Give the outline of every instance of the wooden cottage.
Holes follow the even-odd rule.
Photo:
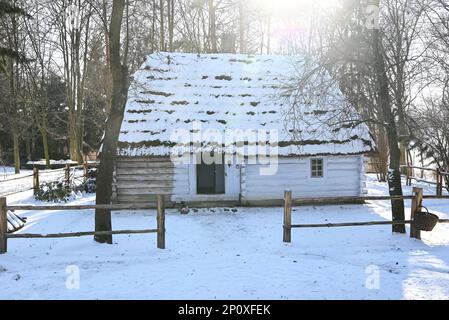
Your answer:
[[[350,196],[361,196],[364,192],[364,154],[372,150],[371,138],[365,125],[353,126],[344,125],[338,128],[329,128],[320,124],[319,117],[333,116],[339,112],[334,108],[324,110],[315,106],[313,100],[321,93],[309,92],[309,102],[301,108],[303,125],[298,126],[297,121],[291,121],[289,100],[283,97],[283,87],[291,78],[302,58],[282,56],[255,56],[224,54],[203,55],[174,53],[158,53],[150,56],[134,77],[121,130],[115,176],[115,198],[118,203],[130,203],[154,201],[156,195],[164,193],[172,206],[191,205],[266,205],[281,203],[285,189],[292,190],[295,198]],[[234,133],[239,130],[247,133],[234,139],[231,144],[219,139],[229,131]],[[213,158],[224,160],[210,163],[198,156],[204,151],[213,152]],[[259,134],[257,139],[247,134],[248,130]],[[342,94],[334,91],[332,99]],[[175,161],[181,156],[189,161]],[[260,139],[266,133],[267,137]]]

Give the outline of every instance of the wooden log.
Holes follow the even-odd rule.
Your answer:
[[[130,162],[118,161],[117,164],[117,168],[120,169],[151,169],[170,168],[174,168],[174,164],[168,159],[167,161],[155,162]]]
[[[164,199],[165,200],[163,195],[158,195],[157,200],[157,245],[158,249],[165,249],[165,203]]]
[[[291,225],[292,205],[292,192],[290,191],[285,191],[284,194],[284,214],[283,235],[283,242],[288,243],[292,242],[291,241]]]
[[[0,183],[4,183],[8,182],[15,181],[27,178],[33,177],[33,174],[28,174],[30,175],[26,175],[18,177],[6,179],[0,180]]]
[[[372,226],[393,225],[408,224],[412,224],[413,220],[405,220],[403,221],[379,221],[357,222],[350,222],[338,223],[316,224],[303,224],[291,225],[291,228],[323,228],[346,227],[351,227]],[[444,224],[449,223],[449,219],[440,219],[438,223]]]
[[[406,185],[409,186],[411,185],[411,176],[410,172],[411,168],[409,164],[406,168]]]
[[[130,210],[149,210],[154,208],[154,206],[150,204],[124,204],[122,205],[118,204],[113,205],[84,205],[48,206],[19,205],[7,206],[7,210],[16,211],[64,211],[87,210],[96,210],[94,209],[107,210],[119,211]]]
[[[435,173],[436,187],[436,194],[437,196],[441,196],[440,191],[440,178],[439,169],[437,169]]]
[[[70,183],[70,165],[67,164],[65,170],[65,180],[67,185],[71,184]]]
[[[1,196],[6,197],[20,193],[27,191],[33,190],[33,187],[30,188],[22,189],[18,191],[14,191],[9,193],[3,194],[1,194]]]
[[[410,166],[410,168],[421,170],[427,171],[431,171],[435,172],[437,170],[432,168],[428,168],[417,166]],[[400,167],[407,167],[407,165],[403,165]]]
[[[6,207],[7,205],[7,201],[6,197],[1,197],[0,200],[0,254],[5,254],[7,251],[7,211]]]
[[[87,161],[86,160],[83,164],[83,172],[84,182],[87,182],[88,178],[88,171],[89,169]]]
[[[34,195],[37,195],[39,191],[40,186],[39,177],[39,171],[38,167],[34,167],[33,170],[33,185]]]
[[[361,226],[392,225],[409,224],[413,221],[409,220],[404,220],[406,221],[376,221],[354,222],[335,223],[319,224],[307,224],[291,225],[291,228],[323,228],[346,227],[356,227]]]
[[[413,238],[417,239],[421,239],[421,232],[414,226],[413,222],[415,215],[415,213],[419,210],[422,205],[423,197],[423,189],[421,188],[414,187],[413,190],[414,197],[413,197],[411,205],[411,221],[412,221],[410,229],[410,237]]]
[[[149,229],[147,230],[126,230],[97,232],[93,231],[85,232],[60,233],[52,234],[7,234],[7,238],[13,239],[28,238],[68,238],[72,237],[93,236],[115,235],[132,234],[144,234],[157,233],[157,229]]]
[[[301,202],[314,203],[318,204],[323,203],[334,203],[345,202],[349,203],[354,202],[375,201],[392,200],[409,200],[413,198],[411,194],[410,196],[405,195],[406,196],[376,196],[354,197],[340,197],[318,198],[296,198],[292,200],[295,204]]]
[[[61,173],[66,171],[66,168],[60,168],[60,169],[44,170],[40,172],[41,177],[44,174],[51,174],[59,172],[61,172]]]

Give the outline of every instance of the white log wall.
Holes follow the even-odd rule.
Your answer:
[[[196,195],[196,166],[187,164],[174,166],[168,158],[118,158],[115,176],[117,199],[118,203],[154,202],[157,194],[166,195],[169,200],[176,203],[187,202],[216,202],[225,201],[238,202],[241,188],[243,204],[250,204],[255,201],[274,200],[279,200],[283,198],[284,190],[292,190],[294,198],[353,196],[362,196],[364,187],[364,165],[363,156],[336,156],[316,157],[324,159],[324,178],[312,178],[310,158],[280,158],[277,173],[269,176],[261,175],[260,169],[268,166],[247,163],[240,169],[235,165],[230,167],[226,165],[226,195]]]
[[[363,187],[363,156],[330,156],[328,157],[315,157],[324,159],[324,176],[321,178],[311,178],[311,158],[287,158],[279,159],[279,166],[276,174],[271,176],[264,176],[260,174],[261,165],[246,164],[245,175],[246,186],[245,193],[245,200],[249,201],[262,200],[283,199],[284,194],[284,190],[291,190],[294,198],[305,198],[351,196],[361,196]]]

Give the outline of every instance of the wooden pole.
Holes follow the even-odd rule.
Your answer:
[[[157,199],[157,248],[160,249],[165,249],[165,205],[164,196],[158,194]]]
[[[84,181],[85,183],[88,179],[88,164],[86,160],[83,164],[83,171]]]
[[[110,231],[98,232],[94,231],[82,232],[64,233],[48,234],[26,234],[22,233],[18,234],[8,234],[6,238],[15,239],[29,239],[50,238],[62,238],[79,237],[97,235],[101,236],[102,235],[122,235],[127,234],[125,235],[138,234],[144,234],[157,233],[157,230],[153,229],[149,229],[147,230],[124,230]]]
[[[6,208],[7,204],[7,200],[6,197],[1,197],[0,200],[0,254],[3,254],[7,252],[7,212]]]
[[[419,210],[422,205],[423,197],[423,190],[424,189],[415,187],[413,188],[413,192],[414,198],[412,199],[411,210],[411,219],[412,221],[410,229],[410,237],[413,238],[417,239],[421,239],[421,231],[415,228],[413,221],[415,216],[415,213]]]
[[[40,184],[39,179],[39,169],[36,167],[34,167],[33,170],[33,185],[34,195],[37,195],[39,191],[40,186],[38,185]]]
[[[409,186],[411,185],[410,172],[410,164],[407,165],[406,176],[406,185]]]
[[[70,166],[71,165],[67,164],[65,170],[65,179],[68,186],[70,183]]]
[[[284,214],[283,235],[283,242],[288,243],[292,242],[291,241],[291,225],[292,205],[292,192],[290,191],[285,191],[284,194]]]
[[[435,172],[436,188],[436,195],[438,196],[440,195],[439,190],[440,189],[439,186],[440,182],[439,178],[440,174],[439,176],[439,172],[438,168]]]

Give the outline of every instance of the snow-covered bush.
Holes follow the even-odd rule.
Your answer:
[[[78,191],[85,193],[96,193],[96,179],[94,178],[90,178],[90,177],[75,189]]]
[[[86,193],[96,193],[96,182],[97,170],[96,168],[92,168],[88,170],[87,174],[87,178],[79,187],[78,185],[77,191],[83,192]]]
[[[67,202],[73,197],[82,193],[96,193],[96,181],[97,169],[89,169],[87,178],[81,183],[79,183],[81,179],[73,179],[68,185],[67,181],[63,180],[41,183],[39,190],[35,196],[36,200],[50,202]]]
[[[62,181],[56,181],[52,182],[46,182],[40,185],[39,190],[35,196],[36,200],[50,202],[65,202],[69,201],[72,195],[74,195],[75,191],[73,188]]]

